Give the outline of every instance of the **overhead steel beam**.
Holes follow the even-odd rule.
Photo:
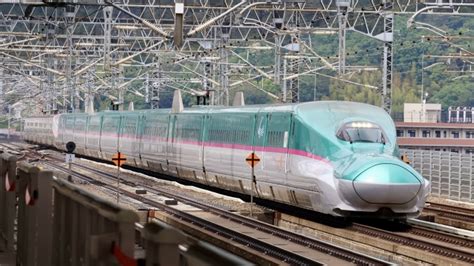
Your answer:
[[[136,15],[131,12],[112,2],[107,0],[105,0],[105,3],[108,5],[112,6],[140,22],[151,29],[156,32],[162,36],[166,38],[170,38],[171,36],[165,31],[156,26],[150,22]]]
[[[226,11],[219,15],[211,19],[200,25],[196,26],[196,28],[188,32],[187,35],[189,37],[201,31],[210,26],[217,21],[222,18],[226,16],[247,2],[247,0],[243,0],[234,6],[230,8]]]
[[[183,43],[183,28],[184,26],[183,21],[185,4],[183,0],[175,0],[175,14],[174,35],[174,43],[176,48],[179,49],[182,47]]]

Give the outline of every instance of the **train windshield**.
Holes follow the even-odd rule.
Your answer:
[[[355,142],[359,142],[380,143],[385,144],[386,138],[384,133],[380,126],[370,122],[352,122],[345,124],[341,127],[337,133],[337,137],[342,140],[347,141],[352,143]]]

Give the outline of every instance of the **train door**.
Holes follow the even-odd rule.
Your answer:
[[[138,113],[129,113],[131,114],[126,114],[122,116],[121,124],[120,129],[120,144],[119,149],[123,152],[128,154],[136,158],[139,151],[138,142],[138,124],[140,120],[140,117]]]
[[[205,171],[206,173],[205,166],[205,143],[208,138],[208,128],[210,123],[211,117],[210,113],[208,112],[206,113],[205,113],[203,118],[202,121],[202,127],[200,139],[201,155],[201,164],[203,172],[203,176],[205,179]]]
[[[117,152],[121,152],[120,149],[121,149],[120,146],[122,140],[123,142],[123,139],[121,139],[122,124],[125,124],[125,117],[123,116],[119,116],[118,119],[117,123],[116,136],[116,148]]]
[[[265,177],[264,168],[265,168],[266,160],[264,145],[265,145],[268,119],[268,113],[266,112],[259,111],[256,116],[255,119],[254,135],[252,151],[260,160],[254,167],[254,174],[257,182],[266,180],[269,177]]]
[[[253,151],[254,153],[256,147],[254,141],[255,135],[257,135],[254,130],[255,126],[255,121],[258,115],[250,113],[242,113],[233,115],[231,120],[225,125],[229,128],[231,124],[232,131],[228,134],[232,136],[231,137],[232,144],[233,146],[231,150],[232,154],[231,162],[232,172],[232,176],[238,178],[250,179],[251,175],[251,169],[246,159]]]
[[[141,155],[143,151],[144,133],[146,122],[146,116],[145,114],[141,114],[140,116],[139,114],[139,120],[137,130],[137,143],[138,141],[137,149],[138,155],[136,156],[140,159],[136,161],[138,162],[137,163],[144,165],[145,165],[142,161],[142,157]]]
[[[84,154],[85,150],[85,144],[86,126],[86,122],[87,116],[85,115],[76,115],[76,116],[74,124],[74,129],[73,140],[76,144],[76,153],[80,154]]]
[[[104,120],[102,114],[100,117],[99,126],[97,132],[97,133],[99,137],[97,144],[98,144],[98,148],[99,154],[102,154],[103,149],[102,146],[103,130],[104,124]]]
[[[176,144],[177,122],[177,115],[176,115],[171,114],[169,118],[169,123],[167,141],[166,156],[168,168],[168,170],[172,172],[176,172],[176,168],[178,163],[177,161],[176,150]]]
[[[87,128],[87,136],[86,140],[87,148],[87,154],[94,157],[99,156],[100,158],[100,144],[101,134],[102,120],[102,116],[100,115],[91,115],[93,116],[89,116],[89,120]]]
[[[85,126],[84,131],[85,131],[84,142],[84,152],[87,156],[88,155],[90,154],[87,154],[88,146],[89,127],[90,123],[91,116],[88,115],[86,118]]]
[[[67,115],[66,117],[65,115],[65,132],[64,136],[63,143],[64,144],[70,141],[73,141],[74,131],[75,116],[71,115]],[[64,149],[64,147],[60,147],[63,149]]]
[[[233,133],[234,129],[232,124],[232,120],[235,114],[230,115],[226,113],[214,113],[208,121],[207,136],[207,142],[204,148],[205,165],[208,181],[215,183],[219,186],[226,186],[230,183],[226,182],[232,177],[232,152],[234,148],[233,137]]]
[[[287,182],[286,177],[287,172],[288,148],[292,116],[291,113],[271,113],[268,115],[268,119],[265,143],[265,152],[264,177],[268,178],[268,182],[275,184],[286,186]]]
[[[129,154],[126,148],[125,149],[125,145],[128,140],[124,139],[125,131],[124,133],[125,127],[120,125],[126,125],[128,120],[126,116],[120,115],[120,120],[119,125],[117,131],[117,152],[121,152],[122,154],[129,155]]]
[[[131,141],[131,139],[128,139],[127,125],[128,123],[128,114],[127,116],[123,115],[121,115],[118,129],[117,138],[117,152],[121,152],[122,153],[130,156],[128,147],[127,142]]]
[[[180,123],[180,128],[183,130],[180,138],[182,142],[179,143],[180,149],[179,148],[180,154],[180,164],[191,169],[199,171],[202,169],[202,149],[200,143],[202,138],[203,122],[205,115],[199,114],[190,114],[181,116],[184,122]]]
[[[56,142],[56,147],[60,149],[63,149],[64,138],[65,132],[66,116],[64,115],[60,115],[59,118],[58,124],[58,128]],[[30,131],[35,130],[34,129],[34,124],[33,122],[29,122],[30,127],[29,125]],[[30,140],[32,137],[32,133],[30,132]]]
[[[121,116],[117,115],[103,115],[102,118],[101,134],[100,145],[101,154],[103,159],[109,160],[112,156],[114,154],[118,151],[119,143],[119,133]]]

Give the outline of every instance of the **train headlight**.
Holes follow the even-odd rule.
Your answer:
[[[375,124],[370,122],[352,122],[350,125],[350,127],[355,128],[378,128],[378,125]]]

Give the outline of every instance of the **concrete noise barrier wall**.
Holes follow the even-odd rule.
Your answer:
[[[18,186],[17,184],[18,205],[17,224],[18,222],[17,241],[17,265],[51,265],[52,249],[52,234],[53,230],[52,225],[52,203],[53,205],[51,184],[53,175],[52,171],[45,171],[36,166],[21,161],[18,165],[17,174]]]
[[[130,258],[134,258],[135,236],[135,223],[138,222],[138,215],[134,211],[122,208],[110,202],[104,200],[92,194],[78,188],[65,181],[57,179],[53,184],[55,204],[54,205],[54,233],[53,249],[56,255],[54,258],[52,265],[99,265],[108,265],[116,263],[117,261],[112,252],[114,245],[120,249],[121,253]]]
[[[14,250],[14,222],[16,218],[16,212],[15,208],[16,202],[16,193],[15,189],[16,183],[16,163],[17,159],[15,156],[4,153],[0,154],[0,210],[3,212],[0,216],[0,239],[3,243],[4,251],[11,252]]]
[[[182,232],[164,223],[157,219],[151,219],[145,226],[137,229],[140,231],[142,243],[146,251],[145,266],[164,265],[176,266],[183,265],[222,265],[231,266],[235,265],[244,266],[253,264],[243,259],[224,250],[202,241],[187,236]]]
[[[185,235],[173,228],[159,221],[154,221],[156,222],[147,223],[143,229],[142,234],[144,241],[144,245],[147,253],[146,258],[146,266],[159,265],[180,265],[180,252],[179,245],[185,243],[186,239]]]
[[[144,265],[249,265],[248,262],[226,251],[186,235],[182,232],[148,215],[144,225],[139,224],[139,216],[137,212],[117,205],[93,194],[65,180],[53,177],[53,172],[25,162],[17,162],[16,156],[0,153],[0,248],[12,254],[16,253],[16,265],[29,266],[56,265],[124,265],[131,266],[142,265],[136,258],[136,245],[143,247],[145,252],[143,259]],[[17,224],[15,239],[15,220]]]

